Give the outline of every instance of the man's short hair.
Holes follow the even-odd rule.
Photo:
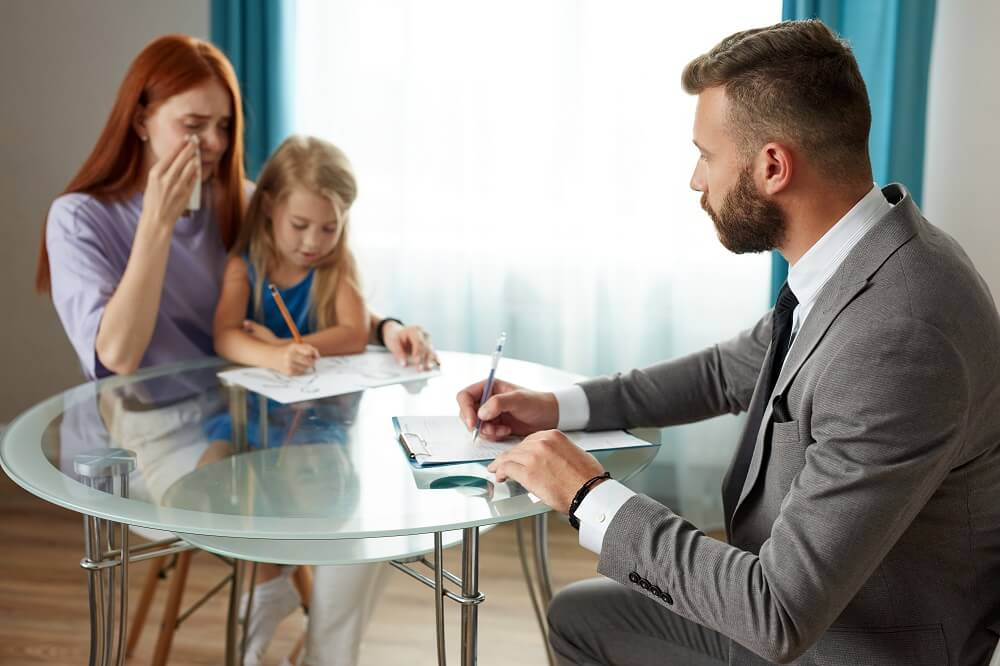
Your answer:
[[[743,153],[748,156],[770,141],[785,142],[800,150],[828,176],[852,181],[872,177],[868,149],[871,114],[867,91],[856,60],[849,46],[819,20],[785,21],[766,27],[738,32],[724,39],[710,51],[692,60],[682,73],[682,85],[688,94],[698,94],[709,87],[723,86],[729,104],[728,125]]]

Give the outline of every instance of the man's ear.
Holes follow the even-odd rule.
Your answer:
[[[788,147],[780,143],[771,142],[764,145],[758,154],[758,165],[757,172],[758,180],[762,193],[772,196],[781,192],[789,187],[794,173],[794,155]]]

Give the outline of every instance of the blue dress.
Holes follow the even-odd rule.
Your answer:
[[[286,289],[278,288],[278,291],[299,331],[303,336],[313,332],[310,320],[310,293],[314,277],[315,270],[311,270],[300,282]],[[271,284],[265,276],[263,281],[262,294],[262,322],[256,315],[253,299],[248,299],[246,318],[262,324],[272,331],[277,337],[285,339],[293,337],[291,332],[269,290]],[[243,258],[246,263],[248,278],[252,295],[256,279],[256,271],[245,254]]]
[[[346,437],[342,404],[333,409],[322,401],[313,402],[296,421],[294,417],[295,405],[284,405],[268,399],[267,404],[268,412],[266,442],[268,447],[296,443],[345,442]],[[310,316],[310,294],[315,272],[311,270],[300,282],[286,289],[277,288],[294,322],[303,336],[313,332]],[[264,277],[261,302],[262,317],[257,317],[252,297],[248,301],[246,318],[265,326],[280,338],[286,339],[294,337],[269,290],[270,282]],[[247,394],[247,438],[250,448],[260,448],[263,439],[260,424],[260,397],[256,394]],[[229,414],[223,413],[206,420],[203,429],[209,440],[232,441],[232,428]],[[252,295],[255,284],[256,273],[248,257],[244,255]],[[292,423],[296,423],[294,431],[290,432]]]

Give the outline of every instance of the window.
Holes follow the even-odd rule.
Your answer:
[[[509,355],[588,374],[624,369],[700,349],[754,323],[768,306],[770,257],[730,255],[721,245],[689,182],[698,154],[690,140],[695,100],[680,89],[682,66],[732,32],[781,20],[777,0],[672,3],[658,1],[510,0],[501,3],[461,0],[304,2],[297,4],[296,39],[295,130],[331,139],[353,159],[361,192],[352,215],[352,240],[372,307],[427,326],[439,348],[487,352],[501,330],[507,330]],[[738,439],[731,418],[718,436],[724,460]]]

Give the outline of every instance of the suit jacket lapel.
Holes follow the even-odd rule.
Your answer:
[[[758,376],[748,409],[749,418],[745,421],[738,443],[738,449],[742,444],[749,428],[757,427],[753,421],[753,416],[760,408],[760,403],[768,398],[764,394],[765,372],[760,372]],[[724,516],[724,527],[728,536],[732,540],[732,519],[737,507],[742,498],[742,493],[750,468],[753,464],[752,458],[744,478],[744,486],[741,486],[741,493],[732,509],[732,513]],[[743,473],[742,470],[737,470],[737,462],[740,457],[737,449],[725,474],[722,486],[724,493],[728,492],[731,478],[734,473]],[[774,350],[770,344],[764,356],[762,368],[770,367]],[[755,458],[758,454],[762,434],[758,431],[753,454]],[[770,410],[765,407],[764,412],[765,419],[770,417]],[[727,508],[724,500],[724,509]]]
[[[772,394],[766,397],[767,401],[747,475],[734,516],[755,486],[765,462],[766,444],[764,437],[771,417],[774,396],[783,394],[837,317],[867,286],[871,278],[892,254],[916,234],[918,223],[921,217],[908,192],[900,185],[892,184],[883,189],[883,193],[894,208],[854,247],[834,274],[820,292],[812,309],[790,348]],[[752,402],[757,400],[762,389],[762,382],[759,377]]]

